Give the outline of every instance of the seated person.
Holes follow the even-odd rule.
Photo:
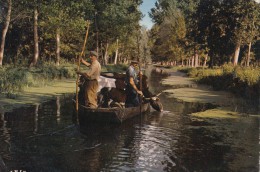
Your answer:
[[[139,95],[143,95],[142,91],[140,91],[137,87],[138,82],[137,78],[137,74],[135,68],[137,67],[138,63],[137,61],[131,61],[130,65],[127,70],[126,73],[126,87],[125,91],[126,95],[125,107],[134,107],[139,106],[141,102],[140,102],[138,94]]]

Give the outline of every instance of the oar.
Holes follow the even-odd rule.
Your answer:
[[[84,42],[80,56],[78,58],[77,70],[79,71],[80,67],[80,61],[82,57],[84,54],[86,46],[88,36],[89,30],[90,22],[88,19],[86,22],[86,26],[87,28],[85,37]],[[78,100],[78,96],[79,88],[78,90],[80,76],[78,75],[80,74],[77,74],[76,89],[76,107],[77,115],[78,115],[78,109],[79,105],[77,104],[79,104]],[[78,120],[78,116],[77,116],[77,120]]]

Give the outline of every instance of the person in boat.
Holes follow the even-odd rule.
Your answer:
[[[137,73],[135,69],[138,65],[138,62],[136,61],[131,61],[130,65],[127,69],[126,72],[126,86],[125,90],[126,96],[125,107],[135,107],[140,105],[140,103],[141,103],[138,95],[142,96],[143,95],[142,91],[138,89],[137,84],[138,86],[138,78]]]
[[[100,74],[101,70],[101,66],[99,62],[98,61],[98,56],[97,52],[93,51],[90,51],[90,55],[89,56],[91,63],[88,62],[81,58],[81,62],[85,65],[89,67],[89,70],[87,71],[77,71],[77,74],[83,75],[85,80],[84,84],[85,92],[84,90],[85,102],[85,106],[88,107],[92,108],[96,108],[98,107],[97,102],[97,93],[99,85],[98,86],[98,81]]]

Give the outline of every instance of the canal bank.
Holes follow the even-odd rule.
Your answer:
[[[211,87],[204,85],[199,85],[191,78],[187,77],[185,73],[177,71],[176,69],[159,68],[155,68],[155,72],[168,76],[161,81],[162,85],[169,87],[163,92],[169,97],[176,98],[177,100],[185,102],[208,103],[218,106],[218,108],[214,110],[213,114],[211,110],[207,110],[215,117],[218,109],[219,109],[220,114],[224,114],[224,116],[229,116],[233,118],[235,114],[236,115],[255,115],[259,114],[258,111],[258,107],[254,106],[254,108],[249,107],[245,104],[251,104],[245,100],[241,98],[235,97],[233,94],[226,91],[214,91]],[[27,87],[23,92],[12,99],[8,98],[4,95],[0,93],[0,113],[9,112],[17,108],[22,107],[38,104],[42,103],[55,98],[58,95],[67,94],[71,94],[75,93],[76,88],[76,84],[74,79],[69,79],[65,80],[56,80],[53,84],[43,87]],[[160,92],[160,90],[156,90],[155,92]],[[196,115],[202,115],[200,114],[193,114]]]
[[[2,94],[0,94],[0,113],[9,112],[13,110],[18,108],[23,107],[40,104],[47,101],[54,99],[55,99],[56,96],[64,94],[68,94],[75,93],[76,89],[76,83],[74,79],[69,79],[65,80],[58,80],[53,83],[50,85],[42,87],[28,87],[24,89],[24,91],[12,99],[10,98],[6,98],[6,96]]]
[[[186,76],[186,74],[178,71],[174,71],[167,69],[161,69],[165,72],[170,73],[170,76],[162,80],[162,85],[171,87],[163,91],[168,95],[166,96],[170,97],[175,98],[180,101],[186,102],[209,103],[217,106],[217,108],[213,110],[207,110],[207,112],[200,112],[192,114],[197,115],[203,117],[203,116],[208,117],[227,117],[234,118],[234,116],[238,116],[257,115],[259,114],[259,107],[251,102],[254,101],[244,99],[226,91],[214,91],[211,86],[197,84],[193,79]]]

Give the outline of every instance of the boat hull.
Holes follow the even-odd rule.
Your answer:
[[[148,103],[144,103],[140,106],[136,107],[122,108],[118,107],[108,108],[99,108],[95,109],[86,107],[82,105],[79,105],[79,109],[78,112],[76,112],[78,115],[80,125],[91,121],[99,122],[112,123],[121,123],[126,120],[145,113],[150,112],[150,104]]]

